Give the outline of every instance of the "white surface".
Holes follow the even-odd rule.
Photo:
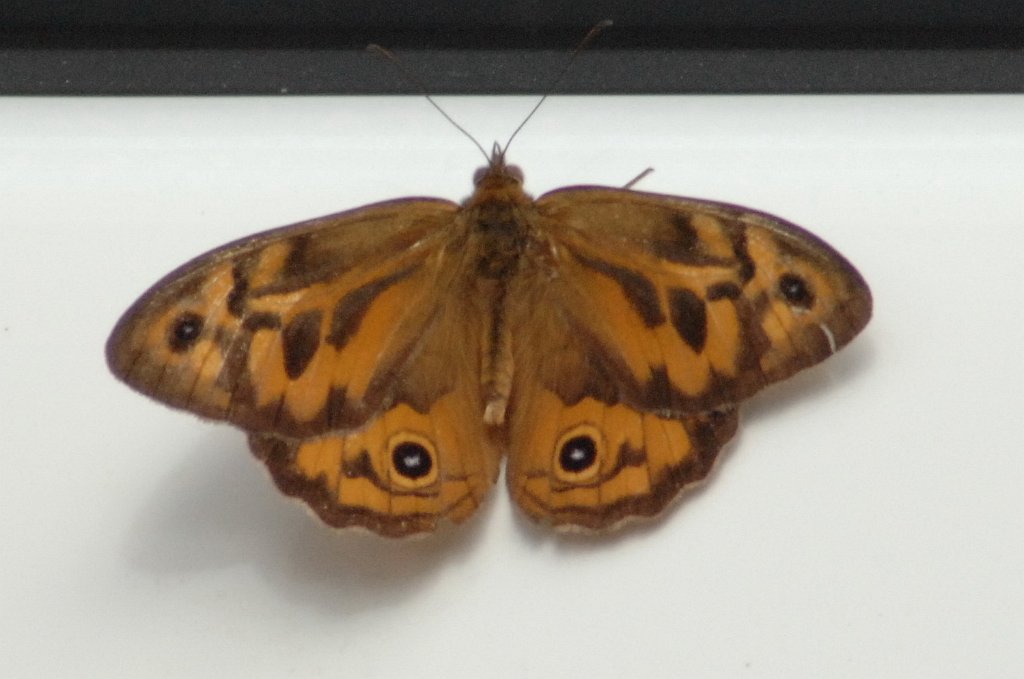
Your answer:
[[[738,202],[784,216],[818,233],[852,259],[873,287],[877,314],[863,335],[839,356],[746,404],[740,431],[711,480],[656,523],[606,540],[554,537],[521,521],[500,484],[485,511],[467,525],[423,540],[400,542],[331,531],[277,492],[237,431],[164,408],[131,392],[107,374],[102,344],[121,311],[158,277],[197,253],[247,233],[387,198],[413,194],[463,198],[481,157],[421,99],[0,99],[0,176],[4,194],[0,237],[0,411],[3,470],[0,476],[0,676],[493,677],[749,676],[754,677],[1020,677],[1024,671],[1024,465],[1021,261],[1024,244],[1024,98],[1018,97],[552,98],[524,131],[510,153],[536,194],[574,182],[622,185],[648,166],[656,168],[641,189]],[[519,98],[447,99],[444,105],[486,145],[508,135],[534,100]]]

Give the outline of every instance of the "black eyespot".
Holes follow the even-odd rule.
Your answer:
[[[193,312],[185,312],[177,317],[170,327],[168,335],[168,345],[171,351],[178,353],[186,351],[199,339],[203,328],[204,318]]]
[[[401,475],[411,479],[421,478],[429,474],[432,468],[432,459],[426,448],[418,443],[404,442],[394,448],[392,454],[392,463],[395,470]]]
[[[779,291],[783,296],[791,305],[804,309],[808,309],[814,304],[814,295],[805,279],[792,273],[788,273],[781,276],[779,280],[778,287]]]
[[[559,455],[559,463],[563,470],[574,473],[582,472],[594,464],[597,457],[596,443],[590,436],[577,436],[563,443]]]

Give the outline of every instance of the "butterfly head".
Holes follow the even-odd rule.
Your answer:
[[[474,175],[474,192],[464,204],[466,208],[477,207],[487,203],[521,204],[531,200],[523,190],[523,173],[518,166],[505,164],[505,150],[496,143],[493,148],[488,161],[488,165],[477,170]]]
[[[477,169],[474,175],[474,186],[479,190],[483,188],[496,188],[500,186],[512,184],[518,186],[522,185],[524,176],[522,171],[518,166],[505,164],[505,150],[495,141],[488,161],[488,165]]]

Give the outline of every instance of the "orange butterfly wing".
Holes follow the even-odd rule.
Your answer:
[[[499,456],[489,441],[479,414],[483,408],[479,390],[483,324],[471,321],[479,314],[459,304],[466,299],[459,267],[449,266],[461,221],[457,205],[444,201],[410,199],[380,204],[252,236],[209,252],[165,277],[124,314],[108,341],[107,358],[112,371],[134,388],[167,404],[238,425],[250,432],[250,444],[286,493],[303,498],[324,520],[336,526],[361,525],[391,536],[431,529],[442,516],[461,521],[474,510],[496,477]],[[452,342],[461,347],[467,360],[452,363],[449,351]]]
[[[870,319],[871,296],[862,278],[845,259],[810,233],[769,215],[718,203],[605,188],[571,188],[549,193],[536,202],[538,228],[549,237],[557,275],[539,269],[518,282],[508,313],[521,317],[513,340],[515,373],[509,417],[508,483],[514,498],[533,519],[600,530],[631,516],[656,514],[686,485],[703,478],[737,426],[736,404],[765,386],[821,361],[850,340]]]

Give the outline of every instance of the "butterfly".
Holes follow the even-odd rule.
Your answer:
[[[109,337],[105,356],[114,375],[160,402],[245,429],[252,452],[266,465],[280,490],[303,501],[331,527],[359,526],[389,537],[429,532],[441,521],[463,522],[482,503],[506,458],[506,480],[513,499],[529,518],[561,528],[602,531],[631,518],[658,514],[686,486],[702,480],[738,427],[738,404],[763,388],[827,358],[856,336],[871,318],[872,296],[863,278],[849,262],[818,237],[777,217],[735,205],[617,188],[578,186],[557,189],[534,200],[523,190],[523,176],[496,143],[466,202],[413,198],[392,200],[253,235],[203,254],[160,280],[125,312]]]

